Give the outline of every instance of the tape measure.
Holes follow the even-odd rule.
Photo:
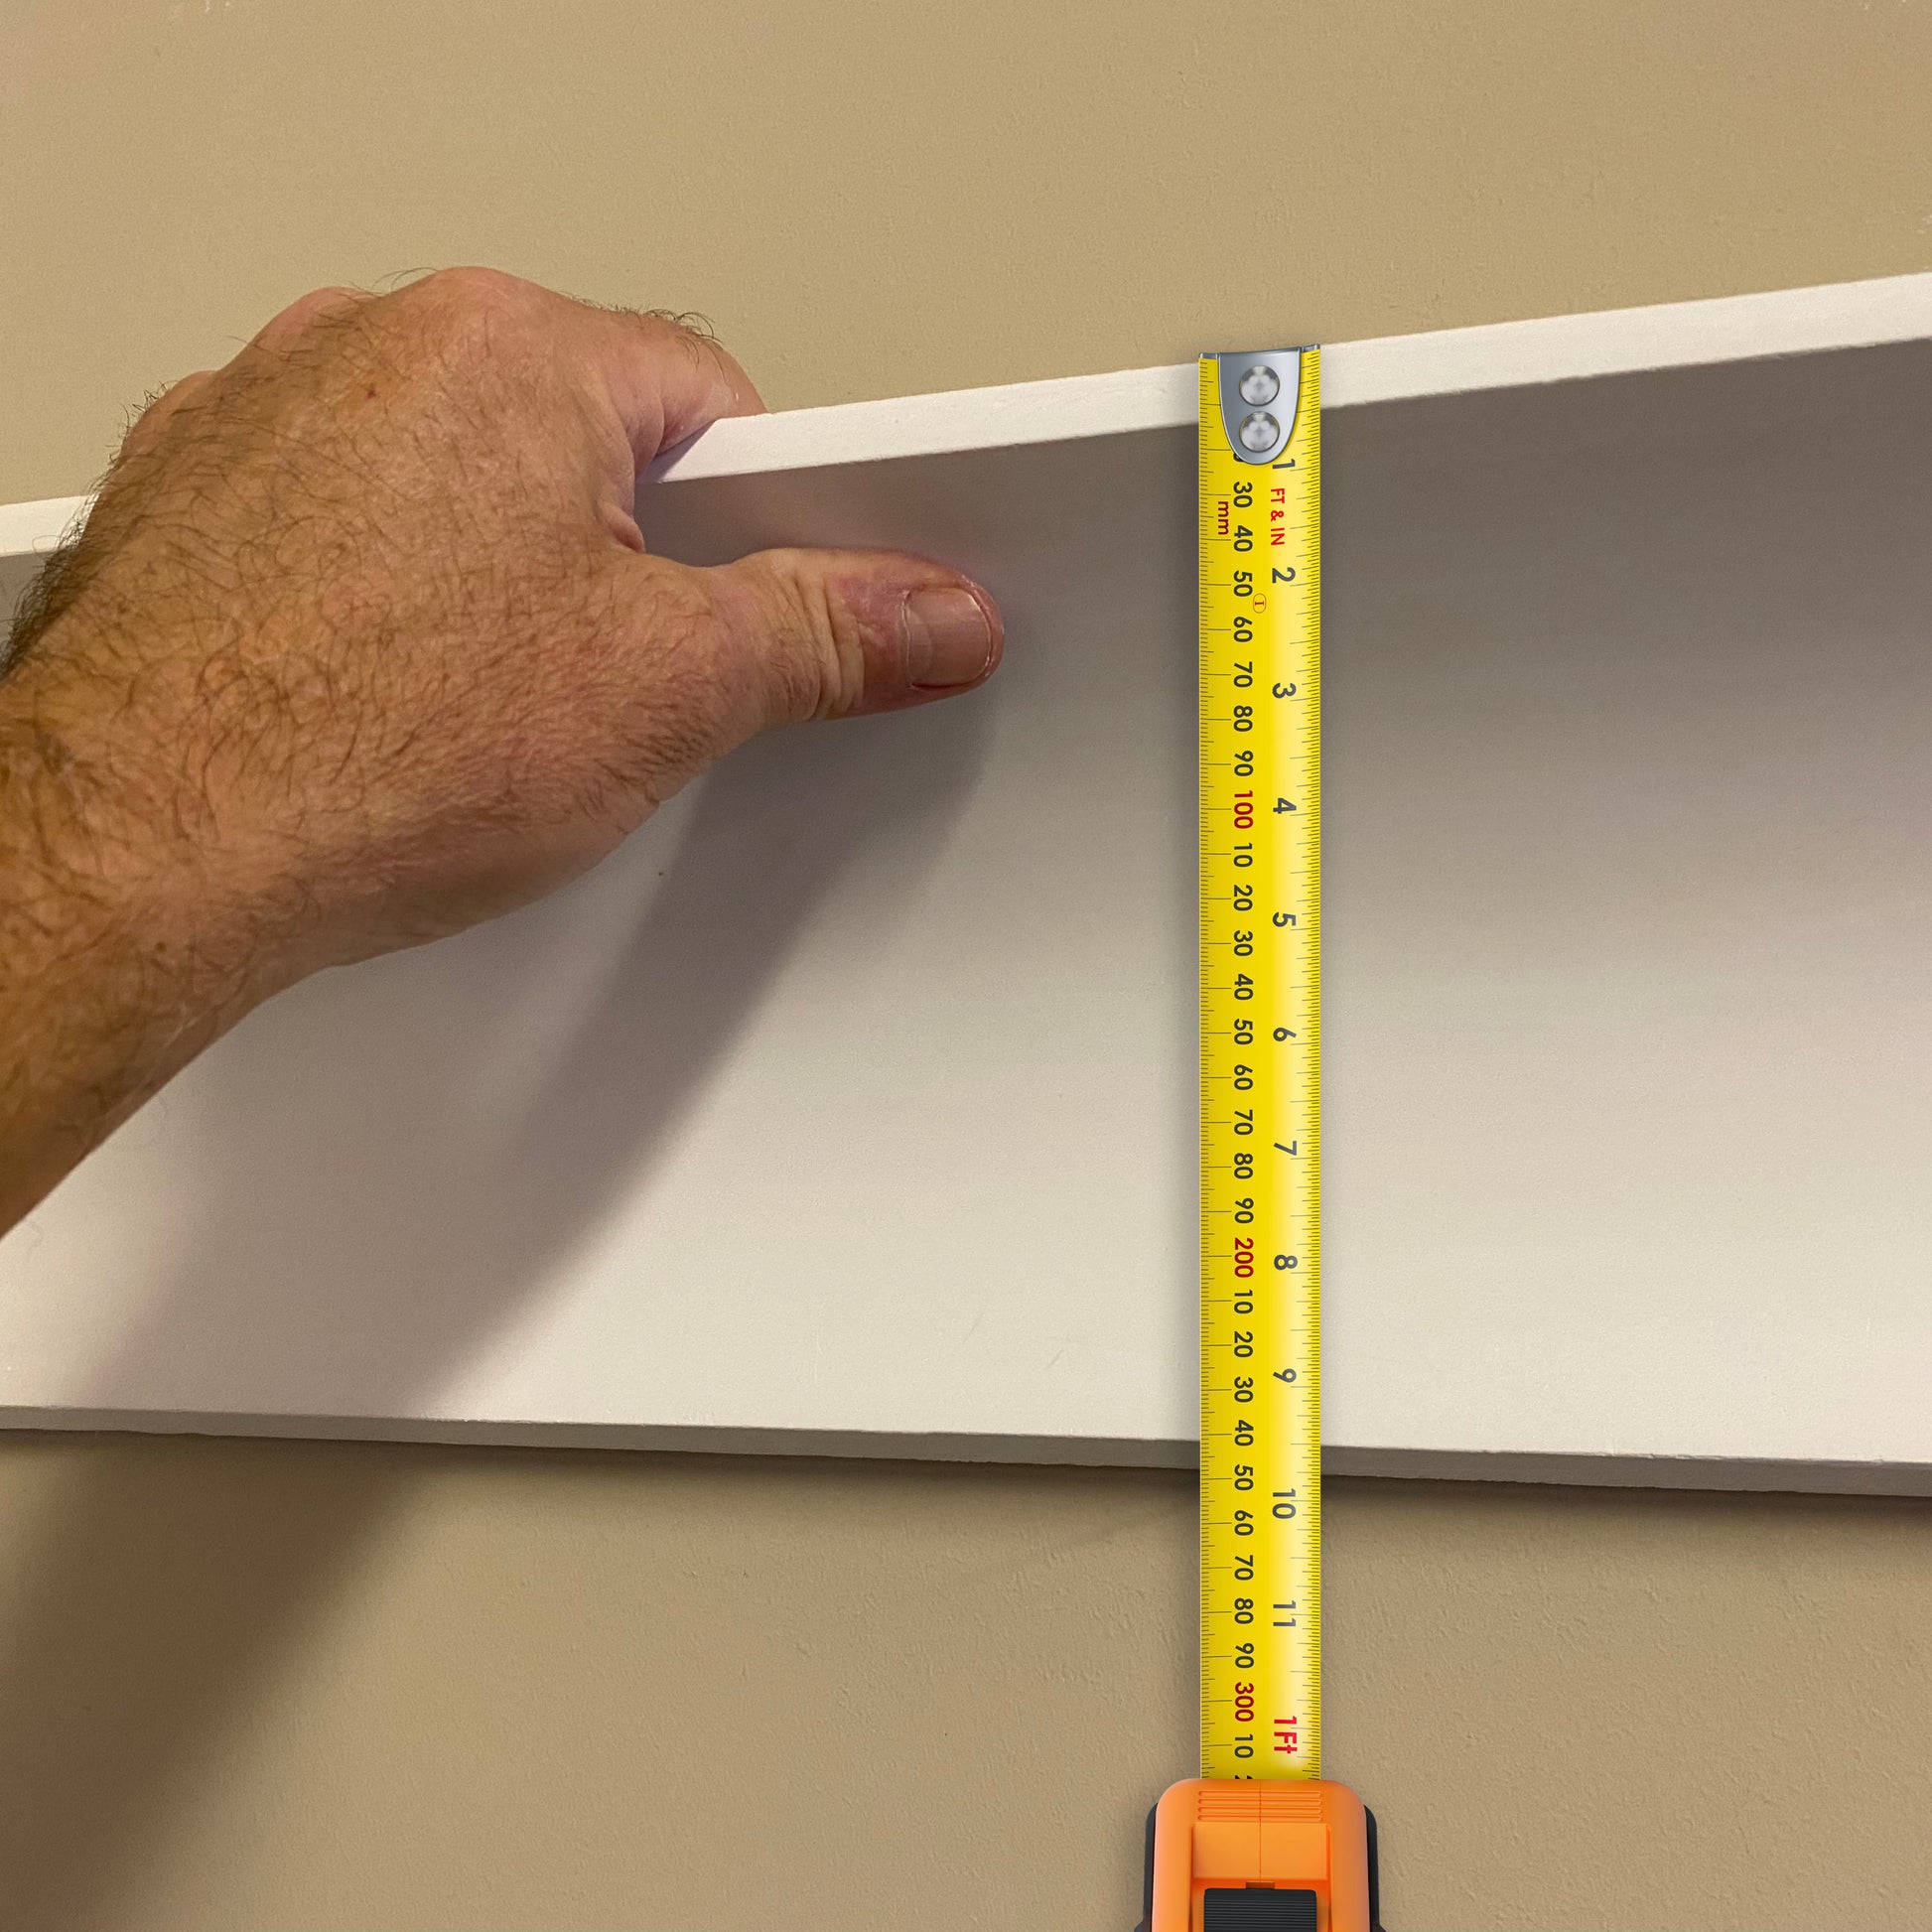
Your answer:
[[[1321,1775],[1321,352],[1304,347],[1201,356],[1199,406],[1201,977],[1201,1775],[1170,1785],[1148,1823],[1148,1884],[1141,1932],[1380,1932],[1375,1818],[1360,1798]]]
[[[1172,1785],[1150,1818],[1143,1932],[1380,1932],[1375,1820],[1351,1789],[1320,1777],[1319,1202],[1319,356],[1309,347],[1202,357],[1199,394],[1201,1216],[1201,1776]]]
[[[1318,1779],[1320,1766],[1319,1213],[1319,353],[1311,348],[1202,356],[1199,367],[1201,1228],[1201,1766],[1207,1779]]]

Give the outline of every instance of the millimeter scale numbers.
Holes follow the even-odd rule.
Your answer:
[[[1319,919],[1318,350],[1306,348],[1202,357],[1199,398],[1201,1114],[1201,1775],[1225,1780],[1319,1777]]]

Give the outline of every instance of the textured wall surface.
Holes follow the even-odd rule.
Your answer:
[[[0,33],[0,501],[80,490],[98,468],[128,399],[227,352],[277,307],[319,282],[372,282],[425,265],[483,259],[590,297],[706,312],[780,406],[1183,359],[1231,340],[1326,340],[1911,270],[1932,266],[1932,159],[1923,124],[1932,75],[1932,11],[1909,0],[1621,0],[1534,7],[1519,0],[1242,0],[893,5],[881,0],[11,0]]]
[[[140,391],[215,358],[305,287],[481,258],[600,299],[705,311],[781,405],[1183,358],[1209,340],[1368,334],[1932,267],[1932,12],[1903,0],[1408,4],[889,7],[851,0],[688,8],[589,0],[518,9],[442,0],[17,0],[0,26],[0,501],[84,488]],[[1174,1475],[19,1438],[0,1445],[0,1923],[23,1932],[864,1932],[919,1926],[1124,1932],[1137,1910],[1139,1810],[1191,1760],[1192,1498]],[[1932,1510],[1928,1505],[1341,1484],[1330,1505],[1330,1759],[1383,1813],[1393,1932],[1918,1928],[1932,1915],[1921,1763],[1932,1728]],[[1242,134],[1275,87],[1293,92],[1268,196],[1244,191]]]
[[[1141,1811],[1193,1751],[1193,1486],[1185,1475],[801,1460],[18,1438],[0,1455],[0,1885],[9,1932],[771,1932],[1127,1931],[1138,1911]],[[1337,1482],[1327,1509],[1330,1762],[1379,1808],[1393,1932],[1771,1932],[1923,1926],[1932,1883],[1921,1764],[1932,1725],[1932,1504]]]

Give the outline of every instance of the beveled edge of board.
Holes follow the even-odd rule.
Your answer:
[[[1199,1461],[1194,1440],[1135,1439],[658,1425],[539,1423],[493,1420],[38,1408],[0,1404],[0,1433],[96,1434],[416,1444],[434,1446],[668,1452],[1040,1466],[1193,1470]],[[1932,1464],[1891,1461],[1441,1449],[1327,1444],[1322,1454],[1323,1476],[1728,1492],[1932,1497]]]
[[[1932,271],[1858,281],[1482,325],[1323,345],[1323,409],[1932,339]],[[1197,365],[1192,362],[832,405],[723,421],[658,460],[647,481],[677,482],[848,465],[1192,426],[1197,404]],[[0,559],[44,554],[83,515],[92,498],[81,495],[0,505]]]
[[[1322,345],[1321,398],[1325,409],[1911,341],[1932,337],[1932,272],[1863,281],[1527,320]],[[1198,402],[1198,363],[1179,364],[820,407],[724,421],[659,460],[646,477],[667,482],[840,465],[1193,426]]]

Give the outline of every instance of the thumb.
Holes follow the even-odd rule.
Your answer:
[[[765,727],[815,719],[859,716],[907,708],[974,689],[992,675],[1001,657],[1005,633],[996,606],[985,590],[955,570],[897,553],[783,549],[758,553],[731,564],[689,573],[700,582],[711,621],[699,642],[715,656],[714,674],[730,681],[745,707],[743,737]]]

